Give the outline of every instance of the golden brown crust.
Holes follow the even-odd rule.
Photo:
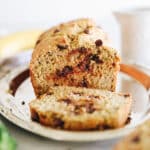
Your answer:
[[[79,32],[84,30],[82,29],[88,29],[90,27],[96,26],[95,22],[91,19],[87,18],[80,18],[82,19],[78,19],[70,21],[66,23],[63,23],[53,27],[41,34],[41,36],[39,38],[38,42],[50,36],[56,36],[54,35],[61,31],[61,33],[64,33],[69,35],[73,34],[77,34]],[[106,40],[108,40],[108,37],[105,35]]]
[[[38,99],[31,101],[30,106],[31,115],[32,119],[39,122],[44,125],[68,130],[101,130],[113,128],[117,128],[122,127],[125,123],[128,117],[130,112],[132,99],[131,99],[130,95],[126,96],[123,94],[119,94],[112,92],[101,90],[83,88],[67,87],[63,87],[60,86],[56,87],[51,87],[47,93],[43,95]]]

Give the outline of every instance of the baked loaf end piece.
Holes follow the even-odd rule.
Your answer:
[[[121,141],[117,144],[114,150],[150,150],[150,120],[148,120],[134,130],[131,134],[126,137]]]
[[[56,87],[51,87],[48,93],[41,96],[37,99],[30,102],[30,106],[31,114],[32,119],[37,121],[44,125],[68,130],[99,130],[122,127],[125,123],[129,115],[131,106],[132,99],[131,99],[130,95],[126,94],[116,94],[118,93],[102,90],[90,89],[84,88],[80,88],[64,86],[60,86]]]
[[[103,46],[102,45],[103,42],[98,38],[94,42],[90,43],[92,41],[90,37],[85,38],[85,35],[79,35],[81,34],[76,35],[72,41],[67,35],[58,35],[52,38],[45,39],[38,44],[33,52],[33,53],[30,65],[30,73],[32,84],[34,88],[36,96],[46,93],[49,87],[52,86],[65,85],[69,86],[84,87],[91,88],[106,89],[114,92],[116,85],[116,80],[117,74],[119,70],[119,64],[120,60],[118,55],[115,50],[109,47]]]

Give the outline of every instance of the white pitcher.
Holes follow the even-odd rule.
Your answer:
[[[122,47],[121,51],[122,55],[122,61],[127,63],[132,61],[133,62],[143,64],[150,66],[150,8],[137,8],[135,9],[129,9],[124,11],[120,11],[114,12],[115,17],[116,17],[120,24],[122,41]]]

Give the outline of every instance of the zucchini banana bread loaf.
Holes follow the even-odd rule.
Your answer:
[[[150,119],[148,120],[141,125],[134,130],[136,131],[133,131],[130,135],[126,137],[116,145],[115,150],[150,150]]]
[[[41,96],[37,99],[30,102],[30,106],[31,114],[32,119],[39,122],[44,125],[49,126],[56,128],[71,130],[100,130],[112,128],[116,128],[120,127],[124,125],[128,117],[130,112],[132,99],[129,94],[121,94],[113,92],[102,90],[91,89],[85,88],[80,88],[64,86],[60,86],[56,87],[51,87],[47,93]]]
[[[30,71],[31,79],[34,89],[36,96],[46,93],[49,87],[52,86],[64,85],[71,86],[92,88],[105,89],[112,91],[114,91],[116,86],[116,79],[117,73],[119,69],[119,58],[115,50],[109,47],[103,46],[103,38],[101,29],[97,28],[91,20],[85,19],[81,19],[79,20],[70,22],[51,29],[47,32],[42,35],[36,45],[32,57],[30,65]],[[85,33],[85,30],[88,30],[87,33]],[[57,32],[53,32],[56,30],[57,28]]]

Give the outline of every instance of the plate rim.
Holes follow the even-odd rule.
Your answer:
[[[49,127],[46,127],[41,125],[37,123],[33,122],[29,122],[28,124],[22,119],[13,114],[8,108],[4,106],[0,103],[0,114],[5,118],[17,126],[21,128],[37,135],[44,136],[42,137],[48,138],[59,141],[79,142],[100,141],[113,139],[121,137],[126,135],[132,131],[133,129],[133,127],[129,128],[123,127],[124,128],[114,129],[108,130],[104,132],[105,131],[81,131],[83,132],[76,131],[72,131],[60,130]],[[8,73],[7,74],[7,75],[0,79],[0,83],[11,74],[12,74],[16,71],[18,74],[17,70],[21,68],[22,71],[28,67],[25,65],[23,66],[21,66],[17,67],[13,70]],[[39,128],[46,131],[47,131],[47,129],[50,129],[49,131],[57,133],[58,134],[47,134],[46,132],[42,133],[37,130]],[[84,134],[84,136],[85,138],[79,136],[79,132],[80,133]],[[143,121],[142,120],[138,125],[142,123],[144,120]],[[145,87],[141,84],[141,86]],[[91,136],[91,134],[93,135],[95,136]],[[98,134],[99,132],[99,135],[95,135]],[[35,128],[36,126],[36,129],[33,129]],[[1,90],[0,93],[2,92]],[[4,108],[2,108],[3,106]],[[5,112],[4,109],[5,108]],[[147,118],[149,118],[148,116]],[[65,133],[65,137],[64,135]]]

